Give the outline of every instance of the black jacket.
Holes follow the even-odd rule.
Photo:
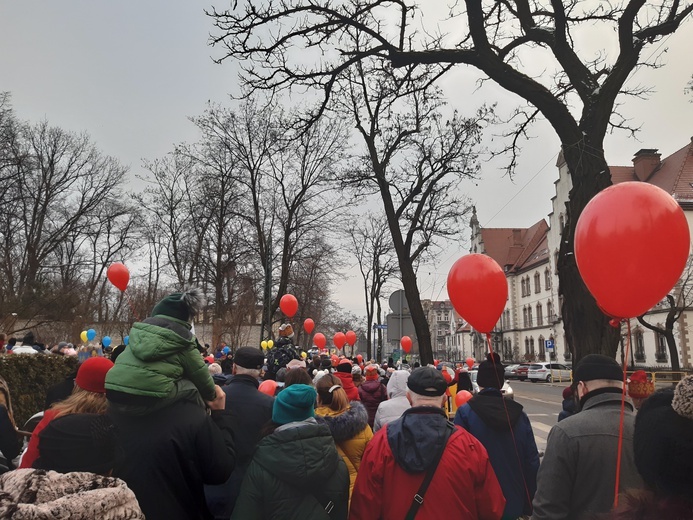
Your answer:
[[[251,461],[257,445],[261,438],[260,433],[261,429],[271,420],[274,398],[258,391],[259,382],[252,376],[241,374],[232,377],[229,383],[223,389],[226,394],[226,410],[231,413],[237,459],[235,468],[229,479],[223,485],[205,486],[205,493],[208,506],[214,517],[218,519],[228,519],[231,515],[247,468]]]
[[[0,405],[0,452],[5,459],[9,470],[15,469],[12,460],[20,453],[20,443],[15,429],[10,420],[8,412],[5,406]]]
[[[138,416],[109,412],[119,432],[118,436],[123,449],[123,455],[113,474],[124,480],[134,493],[147,520],[187,520],[212,518],[205,503],[203,484],[220,484],[227,480],[234,468],[235,456],[231,415],[226,411],[213,411],[210,417],[202,407],[189,401],[177,401],[167,407],[147,415]]]

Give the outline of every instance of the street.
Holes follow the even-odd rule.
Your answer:
[[[514,391],[516,401],[522,405],[531,422],[538,450],[544,453],[546,446],[546,439],[551,428],[557,421],[558,415],[562,408],[562,391],[570,383],[532,383],[528,380],[524,381],[511,380],[510,383]]]

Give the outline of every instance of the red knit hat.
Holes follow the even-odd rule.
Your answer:
[[[369,365],[365,368],[366,380],[368,381],[373,380],[377,380],[379,379],[379,375],[377,366],[373,365]]]
[[[75,382],[77,386],[84,390],[96,393],[105,393],[105,388],[104,386],[106,374],[114,365],[112,361],[103,357],[96,356],[89,358],[81,364],[78,370]]]

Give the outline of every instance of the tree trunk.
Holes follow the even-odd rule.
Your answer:
[[[671,362],[671,367],[673,372],[680,372],[681,369],[678,355],[678,351],[676,341],[674,337],[673,330],[669,329],[664,333],[666,340]],[[678,382],[678,374],[674,374],[674,380]]]
[[[575,227],[581,212],[594,195],[611,184],[610,174],[603,152],[591,146],[584,139],[575,145],[563,147],[563,151],[573,184],[567,205],[567,220],[562,236],[558,260],[559,294],[564,296],[562,304],[562,315],[567,342],[573,357],[573,367],[584,355],[596,353],[615,358],[620,335],[618,328],[612,327],[609,323],[610,318],[602,312],[582,280],[575,260],[574,247]],[[611,259],[604,259],[605,265]]]

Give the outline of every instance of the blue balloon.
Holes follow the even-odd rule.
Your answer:
[[[88,329],[87,333],[87,337],[88,341],[91,341],[95,339],[96,335],[96,331],[93,329]]]
[[[123,342],[126,347],[129,343],[129,335],[123,338]]]
[[[102,344],[104,347],[108,347],[111,345],[112,339],[108,336],[104,336],[102,340]]]
[[[225,346],[222,350],[223,353],[225,354],[229,354],[230,350],[231,349],[227,346]]]

